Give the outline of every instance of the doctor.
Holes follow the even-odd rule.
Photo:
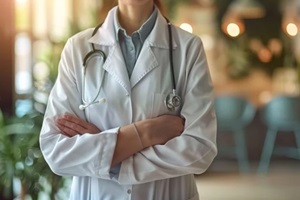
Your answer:
[[[89,29],[79,33],[69,39],[62,53],[57,80],[50,95],[40,136],[40,146],[46,160],[53,172],[59,175],[73,177],[70,200],[122,200],[126,199],[139,200],[199,200],[194,174],[200,174],[206,171],[216,155],[216,121],[213,105],[213,90],[202,42],[198,37],[167,23],[160,11],[160,2],[156,0],[119,0],[117,7],[112,8],[99,30]],[[173,110],[166,107],[165,99],[176,87],[176,93],[181,99],[181,105]],[[88,59],[84,73],[82,69],[83,61],[92,48],[100,52]],[[175,61],[174,66],[170,67],[171,60]],[[173,86],[172,76],[176,80]]]

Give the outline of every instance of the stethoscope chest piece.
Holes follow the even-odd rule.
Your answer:
[[[181,97],[178,95],[177,95],[175,90],[173,88],[173,92],[168,95],[165,100],[165,104],[168,110],[170,111],[174,111],[181,106]]]

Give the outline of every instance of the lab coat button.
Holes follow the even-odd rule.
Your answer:
[[[129,188],[127,191],[128,194],[131,194],[131,190]]]

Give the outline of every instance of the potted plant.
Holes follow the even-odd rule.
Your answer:
[[[4,198],[11,199],[16,196],[21,200],[28,196],[32,199],[38,199],[41,192],[49,196],[50,199],[54,199],[55,195],[58,193],[59,189],[63,187],[64,182],[63,178],[54,174],[48,166],[41,153],[39,146],[39,134],[42,122],[43,116],[42,114],[35,112],[29,114],[21,118],[16,117],[12,117],[5,120],[1,111],[0,113],[0,185]],[[14,187],[14,185],[19,185],[19,189]]]

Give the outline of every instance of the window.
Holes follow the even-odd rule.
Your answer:
[[[15,91],[16,107],[15,111],[17,116],[22,116],[29,112],[34,108],[40,112],[44,112],[49,92],[55,80],[57,73],[57,67],[62,49],[67,38],[82,29],[96,25],[96,12],[102,4],[101,1],[93,0],[15,0],[15,25],[16,29],[15,36]]]

